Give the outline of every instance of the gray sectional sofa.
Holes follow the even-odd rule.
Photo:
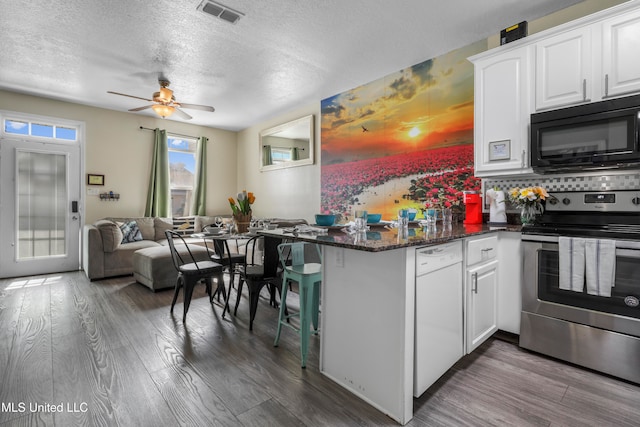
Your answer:
[[[140,249],[167,245],[165,233],[166,230],[177,230],[185,234],[185,240],[189,243],[204,245],[203,239],[187,237],[192,233],[201,231],[203,227],[214,223],[214,217],[196,216],[194,217],[176,219],[155,217],[113,218],[100,219],[93,224],[84,225],[82,245],[82,266],[88,278],[93,280],[133,273],[133,253]],[[140,232],[141,239],[123,243],[123,234],[119,225],[131,221],[135,221]]]

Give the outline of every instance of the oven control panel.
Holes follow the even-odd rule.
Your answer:
[[[618,212],[640,212],[640,191],[628,190],[623,191],[581,192],[558,192],[550,193],[551,198],[547,199],[545,209],[548,211],[589,211]]]

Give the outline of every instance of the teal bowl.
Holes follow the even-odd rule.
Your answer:
[[[335,223],[336,216],[332,214],[316,214],[315,217],[315,221],[317,225],[324,226],[331,226]]]
[[[367,223],[373,224],[378,223],[380,222],[381,218],[381,214],[368,214],[367,217]]]

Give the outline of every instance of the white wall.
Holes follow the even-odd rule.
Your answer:
[[[120,194],[120,200],[112,202],[100,201],[98,196],[86,196],[86,177],[83,177],[85,204],[84,223],[91,223],[103,217],[143,216],[147,194],[153,145],[153,132],[140,130],[140,126],[151,128],[160,127],[168,131],[193,136],[205,136],[209,138],[207,165],[208,169],[207,215],[229,214],[227,198],[236,192],[237,184],[236,132],[226,131],[131,113],[119,112],[9,92],[0,90],[0,109],[38,115],[42,115],[84,122],[86,130],[85,173],[105,174],[105,187],[98,187],[101,192],[110,190]]]
[[[254,192],[256,200],[252,208],[254,217],[303,218],[313,224],[315,214],[320,212],[320,100],[291,111],[285,114],[257,124],[238,133],[238,169],[237,174],[238,190],[245,190]],[[315,115],[314,120],[315,145],[314,149],[315,163],[311,165],[260,172],[260,152],[259,133],[264,130],[311,114]]]

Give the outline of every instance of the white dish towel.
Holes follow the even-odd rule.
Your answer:
[[[615,266],[616,262],[615,241],[602,239],[586,239],[585,246],[586,273],[587,293],[591,295],[606,297],[611,297],[611,293],[615,280]]]
[[[584,288],[585,278],[585,239],[568,237],[559,237],[559,288],[565,290],[578,292],[582,292]]]

